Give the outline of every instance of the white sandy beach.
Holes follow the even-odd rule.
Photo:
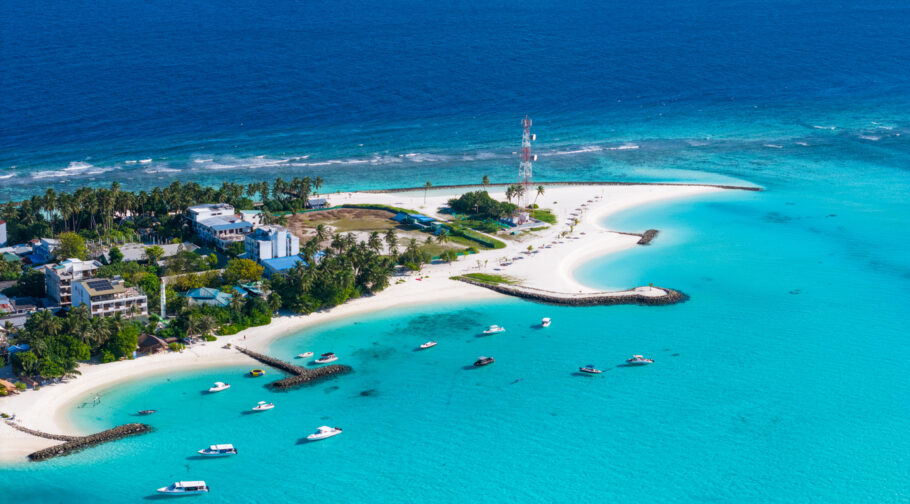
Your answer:
[[[578,266],[597,257],[636,246],[639,237],[609,231],[599,225],[608,215],[642,205],[675,198],[691,197],[723,190],[715,187],[656,185],[617,186],[583,186],[548,187],[537,203],[543,208],[550,208],[559,219],[558,224],[519,239],[506,239],[507,247],[470,256],[453,263],[428,265],[421,274],[413,274],[400,283],[394,277],[390,287],[376,296],[354,300],[328,311],[304,316],[286,316],[275,318],[269,326],[252,328],[229,337],[220,337],[218,341],[194,346],[181,353],[164,353],[128,361],[80,366],[82,375],[68,381],[0,399],[0,412],[14,414],[23,426],[51,433],[78,434],[66,419],[67,412],[76,404],[121,382],[151,375],[217,366],[254,365],[254,361],[236,351],[222,348],[228,342],[264,351],[274,339],[329,321],[379,310],[423,304],[502,297],[490,290],[451,280],[449,276],[471,272],[484,272],[508,275],[520,279],[525,286],[564,292],[593,292],[597,290],[580,283],[572,274]],[[350,203],[376,203],[414,209],[435,217],[446,218],[435,211],[449,199],[472,188],[459,191],[448,189],[429,192],[424,203],[424,191],[392,193],[342,193],[327,195],[331,205]],[[0,462],[23,461],[28,453],[59,443],[25,434],[0,422]],[[570,215],[584,204],[588,206],[579,214],[572,238],[547,248],[567,226]],[[496,271],[501,257],[525,257]],[[491,190],[492,197],[503,199],[504,187]],[[527,245],[532,245],[538,254],[526,254]],[[645,229],[623,229],[618,231],[641,232]]]

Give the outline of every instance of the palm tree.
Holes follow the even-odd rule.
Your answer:
[[[432,184],[431,183],[430,181],[426,181],[425,186],[425,198],[424,205],[426,205],[427,193]]]
[[[486,186],[490,184],[490,180],[488,176],[486,175],[484,175],[482,179],[482,184],[484,188],[484,190],[486,190]]]
[[[313,182],[313,186],[314,194],[318,196],[318,192],[321,188],[324,182],[324,181],[321,177],[317,176]]]
[[[394,229],[389,229],[385,235],[385,241],[388,246],[390,255],[391,254],[398,249],[396,247],[398,242],[396,233]]]
[[[317,241],[321,243],[328,238],[330,234],[325,225],[323,224],[318,224],[315,231],[316,233],[316,237]]]
[[[197,324],[198,330],[200,334],[204,336],[208,336],[217,328],[217,324],[215,320],[212,316],[204,315],[199,317]]]
[[[511,186],[508,186],[505,192],[505,195],[509,203],[511,203],[511,199],[515,196],[515,186],[509,185]]]
[[[448,232],[446,229],[441,229],[439,233],[438,233],[436,237],[436,241],[441,244],[446,243],[449,241]]]
[[[540,185],[537,188],[536,194],[535,196],[534,203],[536,206],[536,201],[539,196],[543,195],[545,191],[544,186]]]
[[[382,245],[382,240],[380,239],[378,231],[373,231],[370,235],[368,241],[368,247],[376,253],[379,253],[381,249]]]

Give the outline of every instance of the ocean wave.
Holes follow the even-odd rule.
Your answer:
[[[69,164],[66,168],[59,170],[53,170],[36,172],[32,174],[32,179],[38,180],[42,179],[51,178],[79,177],[102,174],[116,169],[118,167],[97,167],[89,163],[79,161],[69,162]]]
[[[879,141],[881,138],[881,136],[871,135],[860,134],[858,137],[859,139],[871,141]]]
[[[0,180],[5,179],[11,178],[16,174],[10,174],[6,175],[0,175]]]
[[[764,147],[772,148],[777,149],[782,149],[783,147],[783,146],[775,144],[764,144]]]
[[[567,150],[548,151],[541,152],[541,155],[549,156],[560,155],[565,155],[580,154],[585,153],[596,152],[604,150],[604,148],[600,146],[594,145],[590,145],[588,146],[584,146],[577,149]]]
[[[835,130],[836,128],[836,126],[829,126],[813,125],[814,130],[815,129],[826,130]]]
[[[152,161],[151,157],[146,159],[143,159],[139,160],[139,163],[142,164],[150,164]]]
[[[606,150],[633,150],[638,149],[641,147],[639,145],[633,144],[625,144],[627,145],[622,145],[620,146],[607,148]]]
[[[155,168],[148,168],[143,172],[149,174],[166,173],[170,173],[179,172],[183,170],[178,169],[163,167],[157,167]]]

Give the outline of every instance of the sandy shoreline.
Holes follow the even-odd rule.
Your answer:
[[[232,336],[219,338],[217,342],[194,346],[181,353],[168,353],[113,363],[80,366],[81,376],[63,383],[0,399],[0,411],[16,415],[23,425],[46,432],[76,434],[66,417],[71,408],[91,395],[126,381],[152,375],[215,367],[254,365],[250,357],[222,347],[229,341],[263,352],[275,339],[327,322],[379,310],[427,304],[503,297],[489,290],[450,280],[450,276],[475,271],[504,274],[518,278],[527,286],[565,292],[592,292],[596,290],[578,281],[573,274],[580,265],[597,257],[636,246],[638,237],[611,232],[598,224],[609,215],[654,202],[718,192],[725,189],[708,186],[646,185],[620,186],[576,185],[568,187],[548,187],[537,203],[544,208],[552,208],[559,221],[548,229],[519,239],[508,239],[506,249],[485,251],[450,264],[436,264],[425,267],[421,281],[414,274],[398,284],[393,277],[391,286],[376,296],[354,300],[326,312],[275,318],[269,326],[252,328]],[[414,209],[436,217],[435,210],[453,196],[431,192],[425,197],[422,191],[386,193],[346,193],[327,195],[331,204],[358,203],[378,203]],[[0,462],[23,461],[28,453],[53,445],[58,442],[30,436],[0,422]],[[568,225],[571,214],[585,202],[588,208],[580,215],[573,234],[578,237],[547,248]],[[498,260],[503,257],[525,257],[501,268]],[[492,196],[505,199],[501,190],[493,189]],[[537,254],[523,254],[529,245],[533,246]],[[634,232],[645,230],[620,230]]]

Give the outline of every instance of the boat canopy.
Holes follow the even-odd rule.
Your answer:
[[[211,445],[210,448],[211,451],[230,450],[234,449],[234,448],[232,444],[218,444],[214,445]]]
[[[175,487],[179,488],[192,487],[202,487],[206,486],[205,481],[181,481],[175,483]]]

